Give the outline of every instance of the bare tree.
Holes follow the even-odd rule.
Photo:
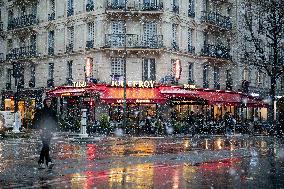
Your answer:
[[[252,65],[269,76],[270,82],[270,90],[269,95],[271,102],[269,106],[268,118],[271,122],[273,120],[274,110],[274,105],[276,90],[276,84],[278,79],[284,72],[284,28],[284,0],[244,0],[241,7],[241,19],[240,23],[243,23],[240,27],[243,31],[239,33],[241,33],[242,60],[250,65]]]

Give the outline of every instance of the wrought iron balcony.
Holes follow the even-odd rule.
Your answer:
[[[33,76],[33,78],[29,80],[29,86],[30,88],[34,88],[35,86],[35,78]]]
[[[73,78],[69,77],[71,78],[66,78],[66,85],[68,85],[72,86],[73,82]]]
[[[220,90],[220,82],[215,82],[214,85],[214,89]]]
[[[54,47],[48,47],[48,55],[54,55]]]
[[[37,53],[36,48],[35,46],[27,46],[25,47],[15,48],[10,51],[7,55],[6,57],[8,60],[17,59],[22,59],[35,57]]]
[[[3,22],[0,22],[0,32],[3,32],[4,30],[3,26]]]
[[[74,14],[74,9],[72,8],[68,9],[67,10],[67,17],[75,15]]]
[[[135,11],[159,11],[163,10],[163,2],[160,0],[155,1],[157,2],[148,2],[150,3],[144,2],[140,3],[132,2],[128,2],[127,4],[124,2],[113,2],[113,0],[108,0],[106,9],[109,10],[118,10]]]
[[[227,29],[231,30],[232,29],[232,25],[231,21],[229,17],[223,16],[217,13],[213,12],[207,12],[203,11],[202,14],[202,18],[201,18],[203,22],[207,22],[214,25]]]
[[[54,79],[52,78],[50,79],[48,79],[47,82],[47,87],[49,88],[53,88],[54,86]]]
[[[6,83],[6,90],[11,90],[11,83]]]
[[[157,49],[163,47],[163,36],[161,35],[145,36],[141,36],[134,34],[126,34],[126,39],[124,34],[106,34],[105,37],[105,47],[110,48],[124,48],[125,44],[126,46],[126,48],[146,48]],[[126,40],[126,44],[125,41],[125,39]]]
[[[4,54],[2,53],[0,53],[0,62],[4,62]]]
[[[179,12],[179,6],[177,5],[173,5],[173,9],[172,10],[173,12],[178,14]]]
[[[172,45],[172,50],[175,51],[179,51],[179,47],[177,43],[178,42],[172,42],[171,47]]]
[[[8,21],[8,28],[6,29],[10,30],[26,27],[38,24],[38,20],[34,14],[31,14],[27,15],[21,16],[17,18],[13,18],[12,20]]]
[[[53,13],[48,14],[48,21],[56,20],[55,19],[55,12],[51,12]]]
[[[189,53],[194,54],[195,52],[195,47],[190,45],[188,45],[188,51]]]
[[[86,4],[86,11],[89,12],[94,11],[94,4],[88,4],[90,3]]]
[[[86,48],[89,49],[94,47],[94,40],[89,40],[91,41],[86,41]]]
[[[195,17],[195,13],[194,10],[189,9],[188,12],[188,16],[194,18]]]
[[[231,60],[230,49],[223,46],[217,45],[215,45],[205,44],[204,47],[201,52],[203,56],[208,56],[216,58],[221,58]]]
[[[73,43],[71,43],[67,45],[66,48],[66,52],[73,52]]]

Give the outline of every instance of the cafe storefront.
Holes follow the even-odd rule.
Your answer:
[[[207,121],[215,121],[223,117],[226,112],[229,112],[237,118],[241,119],[244,110],[250,107],[259,108],[265,108],[265,104],[260,100],[238,92],[215,90],[199,89],[194,86],[184,85],[174,86],[157,84],[153,81],[127,81],[126,92],[127,118],[128,124],[134,127],[138,127],[141,122],[147,118],[155,119],[160,118],[165,121],[174,117],[179,121],[184,121],[191,111],[202,116]],[[122,124],[123,115],[124,91],[123,82],[118,81],[114,81],[110,84],[83,84],[74,83],[74,86],[59,87],[53,90],[47,92],[47,95],[57,99],[57,110],[65,117],[79,120],[81,115],[81,109],[87,109],[88,121],[92,122],[99,119],[103,115],[107,115],[110,122],[116,123],[117,125]]]

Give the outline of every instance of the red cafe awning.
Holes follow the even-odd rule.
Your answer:
[[[47,91],[47,96],[55,97],[68,96],[81,96],[85,94],[86,93],[86,89],[81,87],[64,86],[59,86],[61,87],[57,87],[54,89]]]
[[[166,98],[163,97],[160,93],[158,89],[159,88],[127,88],[126,91],[126,102],[129,103],[162,103],[166,102]],[[100,97],[103,102],[108,103],[123,103],[124,95],[124,89],[120,87],[106,87],[104,92],[102,92]]]
[[[242,103],[241,98],[242,100],[241,94],[237,93],[234,93],[222,91],[207,91],[203,90],[205,91],[198,91],[198,95],[199,97],[204,99],[208,101],[210,105],[216,105],[218,104],[228,106],[236,106],[241,104]]]

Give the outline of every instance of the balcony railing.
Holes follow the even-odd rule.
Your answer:
[[[202,50],[202,55],[208,56],[216,58],[222,58],[226,59],[231,60],[230,49],[223,46],[218,45],[214,45],[206,44]]]
[[[25,47],[15,48],[13,49],[8,53],[6,58],[9,60],[14,59],[19,59],[30,58],[35,57],[37,53],[36,48],[35,46],[27,46]]]
[[[202,14],[202,21],[207,22],[211,24],[216,25],[223,28],[228,29],[232,29],[232,25],[231,21],[229,17],[223,16],[217,13],[211,12],[207,12],[203,11]]]
[[[6,83],[6,90],[11,90],[11,83]]]
[[[203,88],[209,88],[209,81],[203,81]]]
[[[117,3],[112,1],[113,0],[108,0],[107,5],[107,10],[119,10],[136,11],[159,11],[163,10],[163,2],[160,0],[159,2],[159,0],[155,2],[143,3],[129,2],[126,4],[125,2],[121,2]]]
[[[53,88],[54,86],[54,79],[52,78],[53,79],[48,79],[47,82],[47,87],[49,88]]]
[[[48,55],[54,55],[54,47],[48,47]]]
[[[72,8],[68,9],[67,10],[67,17],[75,15],[74,14],[74,9]]]
[[[70,78],[66,78],[66,85],[70,85],[70,87],[73,83],[73,78],[71,76]]]
[[[0,62],[4,62],[4,54],[2,53],[0,53]]]
[[[94,47],[94,40],[89,40],[91,41],[86,41],[86,48],[89,49]]]
[[[4,31],[3,26],[3,22],[0,22],[0,32]]]
[[[94,11],[94,4],[88,4],[90,3],[86,4],[86,10],[87,12]]]
[[[55,19],[55,12],[51,12],[53,13],[48,14],[48,21],[56,20]]]
[[[73,43],[71,43],[67,45],[66,48],[66,52],[72,52],[73,50]]]
[[[106,34],[105,37],[105,47],[114,48],[123,48],[125,44],[127,48],[148,48],[155,49],[162,48],[163,46],[163,36],[161,35],[145,36],[141,36],[134,34],[126,34],[126,44],[125,41],[125,35],[123,34]]]
[[[27,15],[21,16],[17,18],[14,18],[8,22],[8,27],[7,29],[9,30],[21,28],[30,26],[34,25],[38,23],[38,18],[37,20],[36,15],[32,14]]]
[[[194,18],[195,17],[195,13],[194,10],[189,9],[188,12],[188,16]]]
[[[195,47],[190,45],[188,45],[188,52],[194,54],[195,52]]]
[[[173,5],[173,9],[172,10],[173,12],[178,14],[179,12],[179,6],[177,5]]]
[[[172,42],[171,47],[172,45],[172,50],[175,51],[179,51],[179,47],[177,43],[178,42]]]

